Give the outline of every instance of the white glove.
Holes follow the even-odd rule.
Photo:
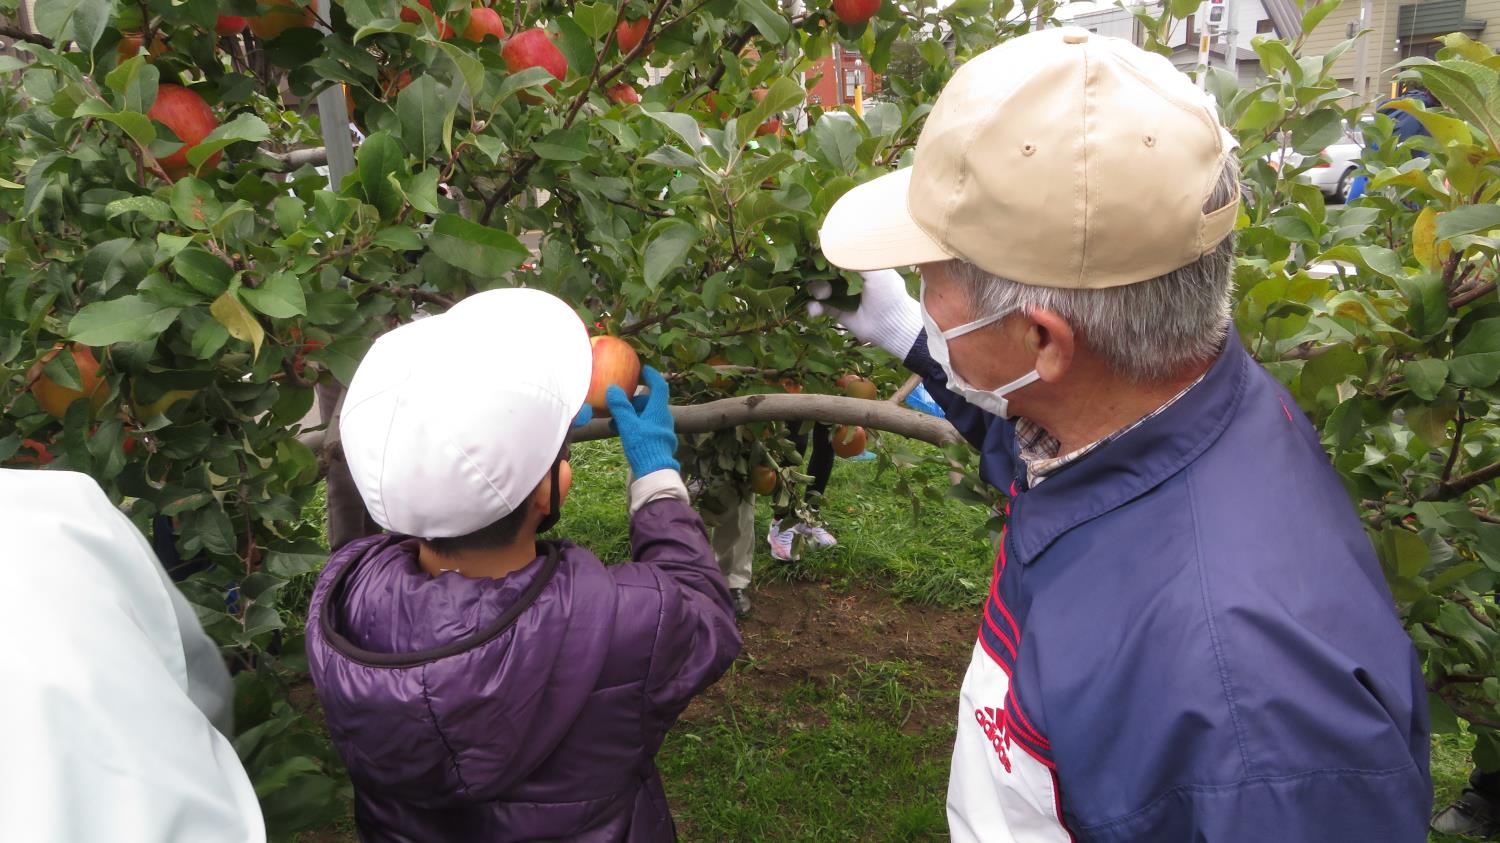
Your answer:
[[[823,302],[832,295],[832,285],[824,280],[813,281],[808,288],[815,300],[807,305],[810,316],[828,315],[835,319],[862,341],[873,343],[903,360],[914,345],[923,327],[919,302],[908,294],[904,279],[894,269],[860,273],[865,282],[858,307],[852,311],[845,311]]]

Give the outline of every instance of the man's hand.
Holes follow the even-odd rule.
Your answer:
[[[808,288],[815,300],[808,305],[808,313],[813,316],[829,315],[862,340],[879,346],[900,359],[906,358],[922,329],[920,303],[908,294],[904,280],[894,269],[861,273],[864,285],[858,308],[846,312],[823,302],[832,294],[832,286],[826,281],[813,281]]]
[[[632,399],[618,386],[611,385],[606,392],[606,400],[612,416],[612,425],[619,434],[626,458],[634,475],[638,478],[663,469],[680,470],[680,465],[673,456],[678,444],[673,417],[670,412],[668,386],[662,375],[652,367],[648,366],[643,369],[642,378],[650,392]]]

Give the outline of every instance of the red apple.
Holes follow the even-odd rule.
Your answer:
[[[784,378],[780,381],[780,385],[788,394],[802,394],[804,390],[803,385],[790,377]]]
[[[545,29],[533,28],[519,33],[508,40],[502,50],[502,58],[511,74],[533,67],[542,67],[560,82],[567,76],[568,62]],[[539,102],[538,98],[523,92],[520,97],[527,102]],[[550,92],[556,89],[550,84],[545,87]]]
[[[761,136],[779,133],[782,125],[780,119],[776,117],[772,117],[758,126],[755,132],[755,136]]]
[[[502,20],[497,12],[487,7],[477,6],[472,9],[469,22],[464,31],[464,38],[478,42],[484,40],[485,36],[492,35],[498,40],[504,40],[505,32]]]
[[[847,373],[840,376],[834,381],[835,385],[841,389],[845,387],[851,382],[862,379],[859,375],[852,373]]]
[[[868,400],[874,400],[878,394],[878,390],[875,384],[867,379],[857,376],[843,384],[844,393],[850,397]]]
[[[775,470],[769,466],[763,465],[756,465],[751,472],[751,491],[758,495],[767,495],[774,491],[778,483],[778,476]]]
[[[616,103],[627,104],[639,104],[641,100],[639,93],[633,86],[628,83],[622,83],[611,87],[607,91],[607,95],[610,100]]]
[[[32,454],[18,453],[6,461],[6,465],[46,465],[53,461],[54,457],[50,453],[47,444],[34,439],[27,438],[22,440],[22,447],[31,449]]]
[[[591,338],[593,365],[592,375],[586,401],[593,409],[596,415],[610,415],[605,395],[609,386],[618,385],[628,396],[633,395],[639,383],[641,365],[638,355],[628,343],[618,337],[602,335]]]
[[[187,152],[207,137],[219,124],[209,106],[197,93],[176,84],[163,83],[158,86],[157,99],[148,112],[149,117],[167,126],[182,142],[182,146],[159,162],[163,168],[174,180],[186,174],[192,169],[187,161]],[[202,165],[210,170],[217,165],[222,153],[216,152]]]
[[[127,60],[136,56],[144,43],[144,34],[139,31],[128,31],[122,33],[121,39],[117,47],[118,61],[122,63]],[[148,50],[146,61],[152,64],[167,50],[167,46],[159,34],[154,35]]]
[[[382,96],[387,99],[395,95],[410,85],[412,78],[409,70],[404,70],[397,74],[392,75],[389,71],[383,70],[380,72]]]
[[[866,450],[867,435],[863,427],[853,426],[837,426],[833,432],[832,437],[833,451],[840,457],[849,458],[857,456]]]
[[[248,19],[247,24],[251,32],[260,40],[273,40],[288,29],[312,27],[314,20],[314,13],[311,6],[301,7],[293,0],[260,0],[261,5],[279,7],[262,15]]]
[[[647,33],[650,21],[644,17],[632,22],[623,20],[616,28],[616,38],[621,54],[628,54],[641,42]],[[649,46],[642,53],[642,57],[650,52],[651,47]]]
[[[91,402],[91,415],[99,410],[108,397],[109,391],[103,379],[98,373],[99,365],[92,351],[88,346],[74,344],[70,348],[78,373],[81,390],[65,387],[55,382],[44,373],[44,366],[60,352],[61,346],[49,352],[28,370],[28,379],[31,383],[30,390],[39,405],[53,417],[62,419],[73,402],[87,396]]]
[[[833,0],[833,8],[841,23],[849,25],[856,25],[864,23],[877,13],[881,5],[881,0]]]
[[[215,25],[215,33],[222,37],[231,37],[239,34],[247,27],[247,18],[236,16],[219,15]]]
[[[400,13],[401,21],[412,23],[420,23],[422,19],[420,14],[414,9],[403,4]],[[444,20],[442,16],[438,16],[438,25],[439,37],[443,40],[449,40],[455,32]],[[431,0],[417,0],[420,5],[431,13],[432,9]]]

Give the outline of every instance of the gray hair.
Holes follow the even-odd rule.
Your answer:
[[[1001,278],[958,259],[949,262],[950,269],[965,291],[976,319],[1002,311],[1050,310],[1065,319],[1079,335],[1082,342],[1102,357],[1112,370],[1136,383],[1152,383],[1172,379],[1189,367],[1214,358],[1227,339],[1232,305],[1235,239],[1233,233],[1211,251],[1190,264],[1153,279],[1116,287],[1096,289],[1064,289],[1029,285]],[[1205,213],[1225,206],[1238,195],[1240,187],[1237,161],[1229,160],[1204,206]]]

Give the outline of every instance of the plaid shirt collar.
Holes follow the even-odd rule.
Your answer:
[[[1171,399],[1155,410],[1132,423],[1094,442],[1066,454],[1059,454],[1061,442],[1033,421],[1020,417],[1016,418],[1015,435],[1019,448],[1019,456],[1026,468],[1028,485],[1033,488],[1048,477],[1077,462],[1099,448],[1121,437],[1168,409],[1204,379],[1200,376]]]

